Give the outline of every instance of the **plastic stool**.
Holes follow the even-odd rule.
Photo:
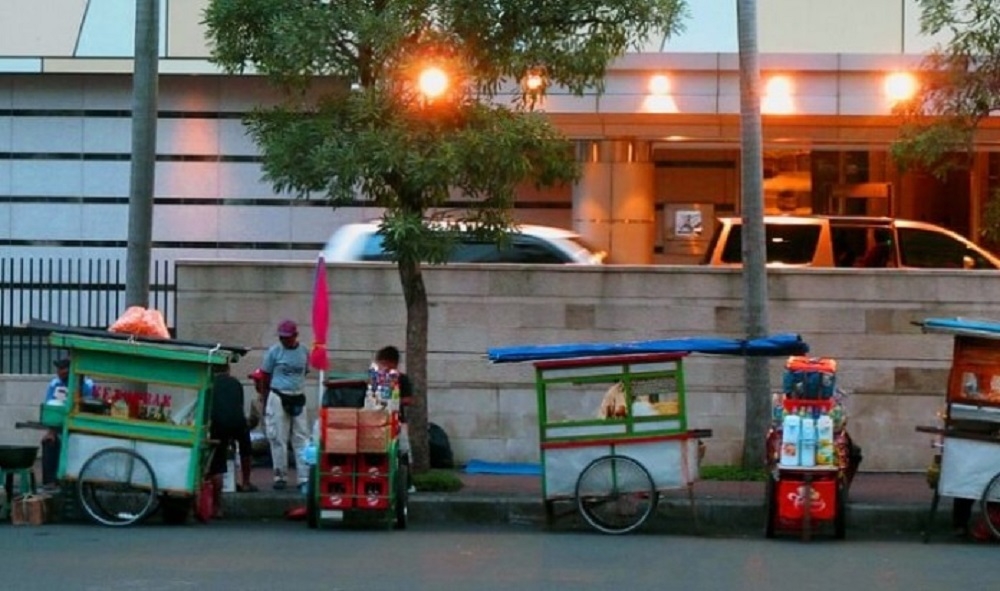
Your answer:
[[[33,468],[23,468],[21,469],[0,469],[0,480],[3,484],[5,493],[4,502],[0,507],[0,519],[6,520],[10,518],[11,511],[13,500],[16,496],[30,494],[37,494],[35,476]],[[16,495],[14,491],[14,480],[16,476],[18,480],[18,485]]]

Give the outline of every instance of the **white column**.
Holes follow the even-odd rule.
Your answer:
[[[623,264],[648,264],[653,262],[655,222],[655,174],[650,142],[628,139],[606,140],[580,141],[577,145],[577,158],[581,162],[582,174],[573,191],[573,211],[574,229],[593,245],[608,252],[610,257],[605,262]]]

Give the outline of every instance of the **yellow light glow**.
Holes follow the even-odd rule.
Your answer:
[[[790,79],[786,76],[778,75],[769,79],[765,87],[765,95],[762,100],[761,108],[762,112],[769,114],[790,114],[794,112],[794,104],[792,98],[792,84]]]
[[[660,74],[651,76],[649,83],[649,90],[651,94],[659,96],[667,95],[670,90],[670,80],[666,75]]]
[[[418,87],[421,93],[429,99],[434,99],[440,97],[447,89],[449,82],[447,74],[440,68],[436,66],[432,66],[424,69],[420,74],[418,80]]]
[[[887,75],[884,84],[884,91],[887,98],[892,102],[897,102],[909,100],[915,95],[917,88],[917,83],[915,78],[910,72],[895,72]]]
[[[544,79],[541,75],[536,73],[531,74],[527,75],[524,82],[526,90],[530,92],[534,92],[540,90],[544,85]]]

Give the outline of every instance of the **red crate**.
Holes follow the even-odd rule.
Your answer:
[[[335,475],[349,475],[353,473],[355,469],[355,456],[350,454],[322,453],[320,459],[320,472],[324,474]]]
[[[344,476],[331,476],[321,477],[319,484],[319,503],[322,508],[335,509],[351,508],[354,494],[353,479],[351,475]]]
[[[388,476],[362,476],[357,479],[356,498],[355,507],[365,509],[387,509],[389,506],[389,480]]]
[[[801,520],[804,516],[804,509],[807,503],[805,497],[806,485],[804,481],[796,480],[780,480],[777,488],[778,500],[778,514],[782,519],[795,520]],[[811,483],[811,500],[809,504],[812,520],[829,520],[834,518],[836,511],[836,480],[819,480]]]
[[[385,454],[366,453],[357,456],[357,474],[360,476],[387,476],[389,472],[389,456]]]

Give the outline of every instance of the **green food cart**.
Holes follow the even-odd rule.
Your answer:
[[[167,521],[185,521],[201,488],[205,468],[213,450],[209,436],[213,367],[237,361],[248,350],[220,345],[126,336],[83,329],[56,328],[49,331],[49,344],[68,351],[71,359],[67,397],[63,404],[42,404],[40,421],[47,427],[61,429],[62,441],[58,471],[59,481],[75,490],[81,508],[93,521],[110,526],[124,526],[140,521],[161,506]],[[92,397],[82,396],[82,381],[85,375],[95,383]]]

